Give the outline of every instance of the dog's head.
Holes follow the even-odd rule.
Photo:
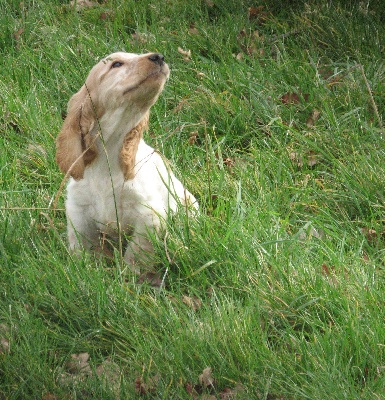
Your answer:
[[[151,53],[140,55],[129,53],[120,52],[114,53],[102,60],[92,68],[83,86],[70,100],[68,106],[68,112],[61,131],[57,139],[57,145],[56,160],[62,172],[69,173],[75,180],[83,177],[85,167],[94,160],[97,155],[97,149],[95,143],[95,135],[99,128],[98,121],[105,115],[119,109],[129,111],[135,121],[133,126],[128,127],[128,131],[135,129],[143,131],[147,124],[149,109],[156,101],[163,88],[165,83],[169,76],[169,69],[162,55],[158,53]],[[117,121],[111,121],[112,125]]]

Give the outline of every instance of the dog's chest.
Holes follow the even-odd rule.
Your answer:
[[[134,226],[141,214],[145,212],[146,208],[146,199],[141,196],[135,186],[121,179],[117,179],[113,181],[107,179],[105,182],[99,182],[91,186],[90,190],[91,198],[90,196],[92,214],[91,218],[96,222],[98,229],[110,234],[117,229],[119,223],[121,229],[126,230]]]

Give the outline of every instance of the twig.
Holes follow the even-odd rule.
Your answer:
[[[208,137],[206,124],[205,127],[205,131],[204,129],[205,135],[205,143],[206,159],[206,163],[207,181],[208,185],[209,201],[210,207],[212,207],[212,198],[211,179],[211,168],[210,170],[211,164],[209,154]]]
[[[382,122],[376,103],[375,103],[371,88],[368,81],[362,64],[358,64],[357,66],[360,70],[362,74],[365,84],[369,94],[372,107],[375,114],[377,118],[378,122],[381,132],[381,138],[385,137],[384,136],[384,128]]]
[[[164,236],[164,246],[167,259],[170,264],[174,263],[173,262],[173,261],[170,256],[168,250],[167,243],[167,239],[169,235],[168,231],[166,231],[166,234]]]

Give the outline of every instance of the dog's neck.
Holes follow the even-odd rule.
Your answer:
[[[134,178],[135,159],[139,143],[143,136],[143,132],[148,120],[148,113],[143,111],[135,110],[118,109],[113,111],[107,111],[97,122],[93,128],[95,135],[99,135],[96,141],[98,152],[98,160],[95,161],[103,164],[108,162],[110,171],[122,170],[125,180]]]

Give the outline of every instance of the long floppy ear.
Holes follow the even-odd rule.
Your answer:
[[[95,114],[89,94],[85,85],[70,99],[68,106],[68,112],[56,141],[56,160],[62,172],[66,174],[69,173],[74,179],[78,180],[83,178],[84,170],[86,165],[93,161],[97,154],[96,147],[90,133],[96,119]]]
[[[120,154],[121,168],[122,168],[125,180],[133,179],[135,175],[135,161],[139,143],[142,137],[145,130],[147,129],[149,120],[149,113],[147,112],[140,122],[130,131],[126,135],[124,139],[122,148]]]

